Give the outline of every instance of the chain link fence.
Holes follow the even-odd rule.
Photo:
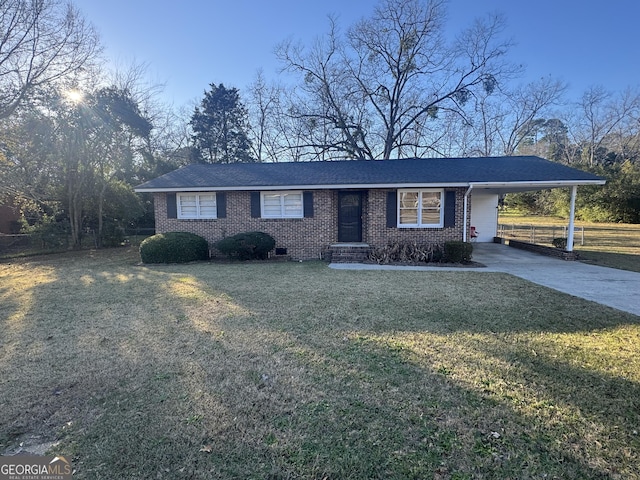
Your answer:
[[[68,250],[70,247],[70,238],[66,235],[50,235],[46,236],[39,234],[0,234],[0,257],[9,257],[42,253],[49,253]],[[139,245],[141,241],[155,233],[155,228],[136,228],[134,229],[124,229],[123,234],[123,241],[119,244],[123,246],[134,245]],[[95,248],[96,244],[96,236],[94,230],[86,230],[83,235],[83,239],[82,243],[84,248]]]

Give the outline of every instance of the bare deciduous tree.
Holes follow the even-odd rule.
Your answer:
[[[333,19],[328,35],[306,50],[289,42],[278,47],[277,54],[286,70],[301,75],[298,116],[314,123],[315,137],[309,139],[307,146],[319,152],[330,151],[351,158],[388,158],[416,151],[428,151],[437,141],[425,133],[440,135],[425,126],[441,112],[450,111],[464,117],[464,105],[479,91],[493,91],[504,76],[514,72],[502,59],[511,43],[499,39],[504,24],[498,15],[477,21],[459,35],[453,44],[447,44],[443,34],[446,1],[442,0],[381,0],[372,16],[357,23],[342,37]]]
[[[515,155],[523,140],[531,134],[534,120],[544,115],[549,108],[558,104],[566,90],[566,85],[560,81],[549,78],[543,78],[538,81],[530,83],[507,92],[502,97],[503,101],[498,109],[498,115],[492,120],[496,123],[495,131],[499,136],[502,148],[501,154],[508,155]]]
[[[610,151],[622,153],[622,144],[629,140],[633,141],[633,136],[628,134],[633,130],[632,126],[637,123],[640,116],[640,94],[636,91],[628,89],[615,96],[600,86],[595,86],[588,89],[583,95],[578,105],[580,113],[580,120],[574,128],[575,132],[576,143],[582,146],[582,158],[590,165],[601,163],[604,156]]]
[[[31,91],[81,69],[99,52],[98,36],[94,29],[73,5],[62,0],[1,0],[0,5],[0,119],[9,117]]]
[[[289,157],[283,150],[288,147],[286,134],[291,134],[293,130],[283,128],[282,122],[286,122],[287,116],[282,110],[282,102],[284,91],[280,86],[267,84],[262,70],[259,70],[252,84],[248,87],[249,97],[247,104],[250,119],[248,128],[253,156],[259,161],[278,162],[281,156]]]

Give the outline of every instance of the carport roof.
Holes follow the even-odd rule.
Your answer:
[[[383,160],[269,163],[195,164],[185,166],[135,187],[136,192],[206,191],[223,190],[328,189],[347,188],[392,188],[469,186],[502,192],[605,183],[604,179],[593,174],[534,156],[511,156],[505,157],[449,158],[418,158]]]

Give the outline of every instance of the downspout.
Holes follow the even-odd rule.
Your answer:
[[[577,186],[573,185],[571,189],[570,211],[569,220],[569,228],[567,238],[567,242],[566,249],[569,253],[573,251],[574,235],[574,226],[575,208],[575,204],[577,192]]]
[[[470,184],[469,187],[464,196],[464,200],[463,223],[463,242],[467,242],[467,226],[468,204],[468,198],[473,188],[473,184]]]

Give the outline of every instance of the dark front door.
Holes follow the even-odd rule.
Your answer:
[[[338,242],[362,242],[362,192],[345,192],[338,193]]]

